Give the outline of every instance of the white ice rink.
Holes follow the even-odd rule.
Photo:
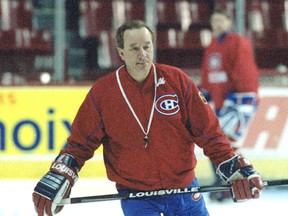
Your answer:
[[[288,187],[276,188],[270,187],[263,191],[260,199],[241,203],[234,203],[229,201],[222,204],[211,202],[206,198],[206,204],[211,216],[251,216],[255,215],[264,216],[287,216],[288,214],[287,208],[288,202]],[[13,180],[9,181],[0,180],[0,216],[36,216],[32,201],[32,192],[34,187],[38,181],[38,179],[33,180]],[[65,206],[63,210],[57,215],[62,216],[123,216],[120,206],[119,201],[108,201],[103,202],[79,204],[73,204]],[[107,194],[116,193],[114,186],[114,184],[106,180],[96,179],[79,179],[72,191],[71,197],[82,196],[88,196],[102,194]]]

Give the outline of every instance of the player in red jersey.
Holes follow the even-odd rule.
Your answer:
[[[218,165],[218,172],[232,187],[231,191],[235,201],[257,198],[264,187],[260,176],[246,160],[240,156],[235,155],[226,136],[222,133],[217,117],[193,81],[180,69],[167,65],[151,63],[153,59],[154,33],[142,21],[132,20],[126,22],[118,29],[116,37],[118,52],[125,64],[117,70],[98,80],[94,84],[80,107],[71,127],[71,135],[68,139],[68,147],[62,150],[51,166],[49,171],[37,184],[33,193],[33,201],[38,215],[57,213],[62,209],[57,204],[61,199],[69,196],[72,187],[77,180],[79,171],[86,161],[92,157],[96,149],[103,145],[104,162],[109,180],[116,182],[118,193],[125,193],[132,190],[150,191],[154,190],[193,187],[198,185],[195,175],[196,158],[194,152],[195,144],[203,148],[204,154]],[[142,215],[159,216],[161,213],[165,215],[197,215],[205,216],[209,215],[203,197],[197,197],[185,194],[129,200],[121,200],[121,204],[124,215],[129,216]]]
[[[214,36],[211,43],[205,50],[201,70],[201,80],[200,89],[205,96],[213,105],[220,122],[223,131],[230,139],[234,149],[239,155],[240,141],[243,137],[252,118],[255,114],[258,102],[257,92],[258,90],[258,69],[254,59],[253,49],[249,40],[245,37],[235,33],[231,32],[232,21],[230,16],[223,9],[216,9],[211,16],[211,25]],[[229,193],[210,193],[210,198],[221,201],[226,198],[229,198]],[[216,184],[221,184],[222,180],[216,175]],[[213,164],[215,170],[216,168]]]

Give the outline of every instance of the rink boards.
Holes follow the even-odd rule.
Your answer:
[[[76,114],[79,107],[89,90],[89,87],[70,86],[68,87],[57,87],[7,87],[1,88],[0,93],[0,160],[1,164],[0,173],[0,179],[7,178],[37,178],[43,175],[48,169],[52,161],[58,153],[60,149],[66,145],[66,140],[70,133],[70,126]],[[260,89],[260,106],[247,134],[242,144],[243,148],[243,154],[250,158],[253,163],[255,168],[266,178],[284,178],[288,168],[288,108],[288,88],[272,88],[264,87]],[[87,162],[81,171],[79,176],[88,177],[104,177],[106,176],[102,155],[102,148],[96,151],[94,158]],[[199,178],[204,178],[212,172],[207,158],[203,156],[202,150],[197,148],[198,163],[197,174]]]

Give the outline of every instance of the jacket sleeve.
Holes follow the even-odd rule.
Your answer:
[[[80,168],[84,165],[85,161],[93,157],[95,150],[99,147],[104,136],[104,127],[102,119],[101,120],[100,110],[95,99],[95,95],[93,93],[93,87],[87,95],[79,109],[75,118],[71,126],[71,135],[67,138],[68,143],[67,147],[59,152],[62,153],[67,153],[73,156],[77,161]]]
[[[203,149],[204,154],[209,157],[211,161],[217,165],[226,160],[234,156],[234,153],[231,147],[231,145],[227,137],[222,133],[220,125],[217,117],[215,113],[207,102],[202,94],[192,80],[188,85],[188,89],[186,97],[186,104],[187,108],[188,118],[187,126],[196,144]]]

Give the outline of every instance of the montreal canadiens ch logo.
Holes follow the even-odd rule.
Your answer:
[[[158,112],[164,115],[174,115],[179,112],[180,109],[179,104],[178,96],[175,94],[168,94],[160,97],[156,100],[155,107]]]
[[[201,199],[202,195],[201,193],[193,193],[191,196],[192,200],[197,201],[199,201]]]

